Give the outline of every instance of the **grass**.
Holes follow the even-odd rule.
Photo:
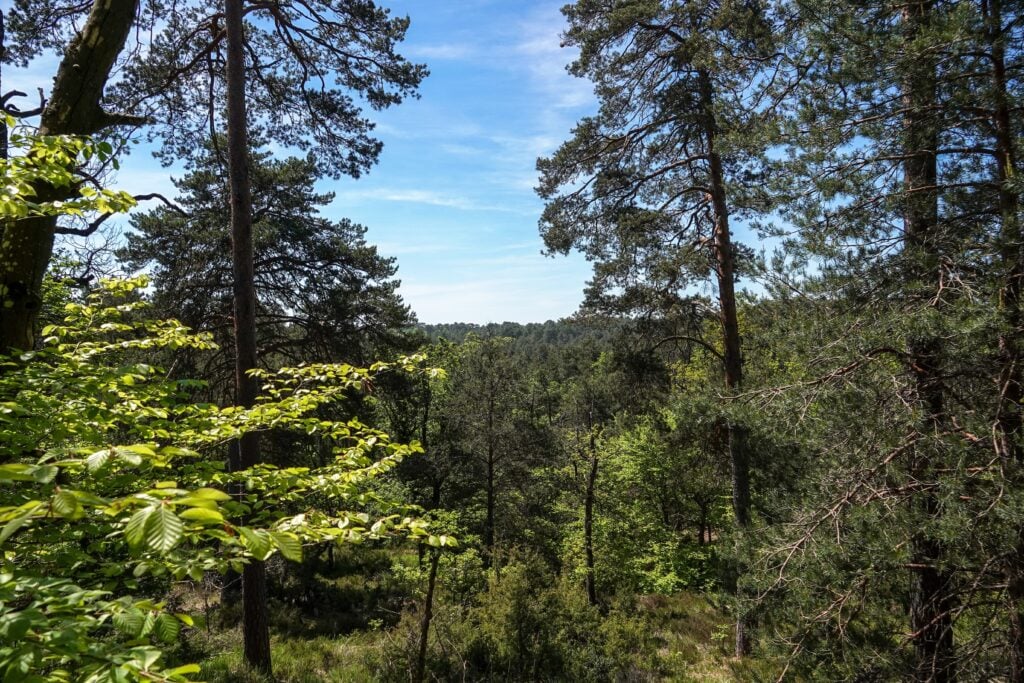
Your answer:
[[[369,656],[378,646],[380,632],[366,631],[339,637],[320,636],[311,638],[274,636],[271,643],[274,680],[283,683],[355,683],[372,682],[377,679],[368,667]],[[241,640],[240,629],[234,629],[224,634],[230,634],[233,647],[213,655],[201,662],[202,668],[201,678],[212,683],[267,683],[268,679],[245,665],[237,645]]]
[[[360,555],[345,555],[316,567],[317,572],[299,577],[285,572],[277,576],[270,606],[273,680],[248,668],[242,659],[239,605],[227,611],[214,606],[210,628],[191,631],[171,658],[180,663],[199,662],[202,667],[201,679],[214,683],[357,683],[383,680],[375,666],[389,661],[390,678],[402,677],[403,660],[410,652],[399,653],[418,622],[414,619],[399,626],[399,615],[413,604],[409,585],[397,581],[389,566],[396,558],[404,565],[415,565],[415,556],[364,552]],[[736,681],[773,681],[778,673],[773,663],[751,659],[741,661],[732,656],[733,635],[731,617],[708,597],[697,593],[682,592],[674,595],[652,595],[639,598],[629,611],[651,638],[644,647],[651,647],[649,659],[636,659],[640,667],[627,680],[717,683]],[[472,625],[462,623],[461,611],[451,606],[447,628],[456,627],[452,648],[472,637]],[[177,595],[180,606],[198,608],[205,611],[216,598],[213,594]],[[635,652],[637,632],[628,627],[613,645],[619,653]],[[444,632],[443,619],[435,624]]]
[[[271,643],[274,678],[270,680],[245,666],[241,652],[242,633],[239,626],[192,633],[181,655],[200,661],[203,668],[201,678],[212,683],[340,683],[358,683],[379,681],[371,665],[382,648],[394,643],[386,628],[355,629],[340,635],[318,635],[282,625],[281,621],[288,618],[289,610],[274,610],[274,632]],[[727,683],[737,681],[772,681],[777,673],[771,663],[755,660],[738,661],[731,653],[732,635],[730,619],[707,598],[694,593],[680,593],[672,596],[648,596],[641,599],[638,607],[660,644],[658,655],[663,665],[662,680],[683,683]]]

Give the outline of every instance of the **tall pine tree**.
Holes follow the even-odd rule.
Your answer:
[[[759,2],[680,2],[657,0],[580,1],[564,8],[569,24],[564,43],[579,48],[579,58],[569,67],[572,74],[592,80],[601,105],[598,113],[579,122],[571,138],[551,157],[537,161],[541,177],[539,193],[548,202],[541,219],[541,231],[549,251],[565,253],[579,248],[596,266],[588,292],[588,306],[620,313],[647,312],[659,316],[697,309],[689,302],[696,288],[709,283],[716,295],[712,316],[720,323],[718,338],[700,344],[719,346],[726,391],[735,395],[743,386],[743,360],[735,288],[743,253],[734,240],[732,221],[752,205],[750,194],[741,188],[756,177],[771,112],[762,84],[770,80],[774,34],[765,8]],[[742,534],[751,527],[750,454],[746,427],[725,416],[736,525]],[[736,652],[742,655],[751,649],[747,619],[737,619]]]

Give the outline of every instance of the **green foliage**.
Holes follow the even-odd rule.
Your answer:
[[[703,443],[687,440],[700,431],[699,423],[684,423],[688,433],[682,429],[670,430],[650,419],[641,419],[636,425],[609,439],[602,445],[602,468],[598,486],[603,492],[596,521],[597,576],[603,592],[654,593],[670,594],[683,589],[711,589],[716,583],[717,551],[711,540],[712,533],[722,534],[728,526],[728,483],[716,453],[702,450]]]
[[[317,174],[311,160],[293,157],[275,161],[267,153],[252,152],[250,169],[254,201],[253,232],[257,302],[257,332],[263,365],[271,367],[303,361],[329,360],[360,364],[413,348],[403,333],[414,320],[397,292],[395,259],[382,257],[365,239],[366,228],[349,220],[329,221],[318,213],[334,196],[316,191]],[[180,352],[175,358],[190,372],[203,372],[214,396],[226,392],[232,381],[230,374],[232,348],[230,327],[221,324],[232,312],[232,269],[229,245],[229,200],[216,143],[209,144],[188,175],[176,180],[178,210],[164,206],[131,216],[131,228],[118,255],[128,270],[148,272],[153,280],[152,301],[161,316],[177,318],[194,329],[212,330],[220,350],[195,357]]]
[[[442,587],[435,610],[434,631],[427,663],[429,675],[438,681],[470,679],[607,681],[612,680],[657,680],[663,668],[657,652],[657,639],[638,613],[628,605],[617,606],[607,614],[587,604],[586,595],[576,583],[558,577],[537,556],[519,556],[487,579],[485,588],[470,607],[458,604],[461,593],[452,591],[447,578],[458,566],[457,556],[444,560],[439,580]],[[408,612],[385,647],[373,658],[379,680],[402,681],[417,652],[418,614]]]
[[[452,540],[427,533],[424,523],[402,513],[399,505],[375,495],[366,485],[419,448],[391,443],[386,435],[354,421],[336,422],[318,417],[318,410],[368,386],[376,373],[415,368],[417,358],[361,369],[346,365],[319,364],[258,373],[265,391],[252,409],[189,403],[184,397],[190,382],[168,379],[163,371],[140,360],[143,355],[174,348],[202,349],[211,345],[209,336],[192,333],[175,321],[148,321],[144,316],[145,304],[132,296],[145,280],[106,282],[82,303],[68,303],[64,325],[47,327],[42,349],[0,361],[0,453],[6,461],[0,468],[3,503],[0,507],[4,635],[0,645],[0,674],[17,677],[19,671],[45,672],[54,681],[66,675],[79,680],[116,680],[163,674],[176,681],[194,669],[163,670],[157,643],[172,640],[188,617],[163,614],[159,604],[133,598],[154,576],[200,579],[206,571],[221,572],[276,553],[300,561],[304,543],[352,542],[398,534],[415,536],[441,546]],[[225,473],[221,453],[227,442],[250,432],[273,429],[317,436],[331,445],[335,459],[319,469],[260,466],[248,471]],[[387,513],[373,517],[357,508],[370,505]],[[316,506],[307,499],[311,491],[318,493]]]
[[[4,123],[9,129],[9,158],[0,159],[0,219],[23,218],[32,215],[69,215],[80,216],[88,212],[117,213],[126,211],[137,204],[132,196],[124,192],[105,189],[99,189],[87,184],[87,177],[78,171],[94,159],[102,164],[109,160],[115,163],[111,143],[104,141],[95,142],[86,137],[25,135],[16,131],[14,119],[5,115]],[[39,187],[47,187],[72,193],[70,198],[53,199],[39,192]]]

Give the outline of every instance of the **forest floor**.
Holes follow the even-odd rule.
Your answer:
[[[284,683],[353,683],[409,680],[408,665],[418,648],[421,569],[415,552],[346,551],[299,566],[276,561],[268,564],[273,681]],[[709,594],[682,592],[671,595],[632,596],[626,609],[616,604],[600,615],[584,603],[567,602],[541,618],[561,621],[560,628],[575,633],[555,646],[533,646],[537,657],[574,657],[575,674],[555,676],[536,675],[524,680],[592,680],[709,682],[774,680],[773,665],[753,659],[739,661],[731,655],[733,635],[730,616]],[[527,598],[530,605],[506,611],[508,603],[493,601],[483,608],[479,606],[480,591],[495,590],[478,585],[438,595],[431,632],[431,654],[444,660],[426,680],[451,681],[480,680],[480,664],[509,644],[480,638],[482,628],[491,628],[511,642],[521,637],[507,621],[518,610],[536,609],[535,599]],[[185,584],[169,600],[174,609],[202,617],[200,627],[188,632],[179,648],[168,654],[178,663],[195,662],[202,665],[200,679],[214,683],[267,683],[268,679],[245,667],[241,650],[240,604],[221,609],[218,587]],[[618,661],[617,673],[589,675],[592,658]],[[496,628],[473,621],[468,615],[479,609],[501,612]],[[596,630],[606,634],[597,648],[578,643]],[[521,680],[525,677],[491,673],[490,680]],[[543,628],[543,623],[534,622],[524,630]],[[491,652],[480,650],[482,642],[490,642]],[[571,585],[566,592],[573,596],[578,592]]]
[[[681,593],[669,596],[647,596],[640,600],[641,612],[660,645],[658,656],[660,672],[637,672],[636,681],[668,681],[717,683],[763,679],[769,673],[757,662],[740,663],[730,655],[732,634],[727,617],[701,596],[693,593]],[[274,680],[283,683],[362,683],[382,680],[380,666],[393,652],[402,648],[404,635],[397,628],[377,625],[336,635],[315,635],[315,626],[306,633],[296,632],[295,625],[282,622],[295,616],[295,611],[276,603],[271,605],[273,626],[271,639]],[[201,679],[214,683],[266,683],[268,679],[247,668],[243,662],[240,644],[242,640],[241,626],[214,626],[193,632],[186,646],[188,654],[203,667]]]

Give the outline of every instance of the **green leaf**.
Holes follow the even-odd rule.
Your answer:
[[[177,515],[183,519],[213,524],[224,522],[224,517],[219,511],[201,507],[194,507],[185,510]]]
[[[183,535],[184,524],[168,505],[158,505],[153,513],[148,516],[145,522],[144,536],[146,547],[161,553],[167,553],[179,543]]]
[[[224,492],[216,489],[208,488],[201,488],[191,493],[191,496],[196,498],[207,499],[217,501],[223,501],[230,500],[231,496]]]
[[[183,675],[200,673],[202,669],[198,664],[187,664],[167,671],[166,674],[173,676],[181,676]]]
[[[26,634],[32,623],[30,616],[22,612],[11,612],[6,614],[0,615],[0,642],[12,642],[22,639]]]
[[[143,444],[133,444],[126,446],[121,446],[118,448],[119,452],[127,451],[133,453],[151,458],[156,457],[156,453],[150,446]]]
[[[139,466],[142,462],[142,457],[137,453],[128,448],[118,448],[115,452],[119,459],[133,466]]]
[[[152,633],[156,623],[156,618],[152,612],[147,611],[144,615],[142,627],[139,636],[147,636]]]
[[[183,448],[172,446],[166,446],[160,449],[160,454],[169,457],[195,457],[199,455],[195,451]]]
[[[78,498],[71,491],[65,490],[59,490],[54,495],[51,501],[51,508],[53,512],[62,517],[70,519],[79,519],[83,514],[83,510]]]
[[[114,626],[121,632],[132,638],[136,638],[141,635],[145,622],[145,617],[142,611],[137,608],[131,608],[115,614],[114,613],[113,620]]]
[[[86,461],[86,466],[89,472],[94,472],[102,468],[109,462],[111,455],[111,451],[108,449],[102,449],[87,456]]]
[[[130,547],[135,548],[140,548],[145,542],[145,530],[146,524],[149,518],[155,511],[156,506],[148,506],[137,511],[129,520],[125,528],[124,536]]]
[[[15,533],[30,522],[34,513],[39,508],[39,503],[28,509],[21,514],[9,521],[0,532],[0,544],[4,543]]]
[[[270,532],[270,535],[282,556],[291,561],[298,562],[302,562],[302,546],[298,537],[294,534],[287,532]]]
[[[21,463],[0,464],[0,481],[33,481],[33,467],[29,465]]]
[[[169,643],[176,641],[182,625],[178,619],[169,614],[164,613],[159,615],[156,619],[153,631],[162,641]]]
[[[39,483],[49,483],[56,477],[59,471],[58,467],[51,465],[36,466],[32,472],[32,476],[33,480]]]
[[[266,530],[258,529],[252,529],[245,527],[236,527],[243,545],[257,560],[265,560],[272,554],[274,547],[270,534]]]

